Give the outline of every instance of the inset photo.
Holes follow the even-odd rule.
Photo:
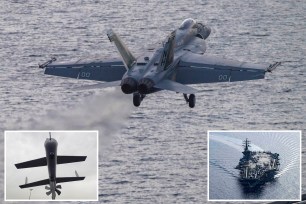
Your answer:
[[[301,201],[301,131],[208,131],[208,201],[215,201]]]
[[[49,200],[72,201],[76,200],[81,201],[98,201],[98,131],[5,131],[5,201],[45,201]]]

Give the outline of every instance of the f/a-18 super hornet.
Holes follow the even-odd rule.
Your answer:
[[[121,59],[111,59],[107,60],[97,59],[90,59],[80,60],[73,62],[67,62],[55,63],[56,57],[38,66],[45,69],[45,74],[72,78],[93,80],[106,82],[101,84],[90,85],[83,88],[103,88],[117,86],[121,86],[122,93],[129,94],[133,94],[133,104],[138,107],[146,95],[162,90],[168,90],[183,94],[184,98],[192,109],[195,105],[195,94],[197,90],[186,85],[191,84],[222,82],[231,82],[248,80],[263,79],[266,72],[270,72],[280,65],[280,61],[273,64],[257,64],[235,61],[205,54],[206,49],[205,40],[211,33],[211,29],[207,26],[192,19],[187,19],[182,22],[179,28],[173,31],[160,46],[154,49],[150,48],[138,57],[134,56],[113,30],[108,30],[107,35],[110,41],[114,42],[121,56]]]
[[[58,142],[53,138],[51,138],[51,133],[49,133],[50,137],[46,139],[44,144],[45,148],[46,156],[41,158],[20,163],[16,164],[15,165],[17,169],[45,166],[49,167],[48,168],[49,177],[50,178],[30,183],[27,183],[27,178],[25,184],[18,187],[23,188],[27,188],[44,185],[50,185],[44,188],[49,191],[45,193],[48,195],[52,194],[52,199],[54,200],[56,196],[56,192],[59,196],[61,193],[61,191],[57,189],[61,189],[61,185],[57,185],[57,183],[61,183],[68,182],[84,180],[86,177],[79,177],[78,173],[75,170],[76,177],[56,177],[56,168],[57,164],[61,164],[77,162],[85,161],[87,156],[61,156],[57,155],[57,150]]]

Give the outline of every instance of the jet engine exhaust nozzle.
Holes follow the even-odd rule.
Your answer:
[[[147,94],[150,90],[155,84],[153,81],[153,80],[146,78],[144,78],[139,81],[138,90],[140,94]]]
[[[133,92],[137,91],[137,81],[134,79],[129,77],[124,79],[123,79],[121,83],[121,89],[123,93],[128,94],[135,93]]]

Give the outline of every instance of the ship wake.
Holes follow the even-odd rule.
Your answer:
[[[240,178],[233,172],[232,172],[227,168],[220,164],[216,161],[215,160],[211,160],[209,161],[211,165],[215,166],[217,168],[222,170],[229,175],[235,178]]]
[[[219,133],[213,133],[213,135],[210,135],[210,140],[214,140],[214,141],[222,143],[228,146],[237,150],[238,151],[242,151],[243,149],[241,143],[242,145],[243,140],[240,139],[227,136],[225,136]],[[252,144],[252,148],[251,146],[252,151],[265,151],[262,148],[256,145]]]
[[[293,169],[294,169],[300,165],[295,161],[299,160],[300,155],[293,155],[292,160],[291,162],[290,162],[275,175],[275,178],[281,177],[283,175],[287,172]]]

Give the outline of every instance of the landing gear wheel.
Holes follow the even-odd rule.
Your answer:
[[[194,108],[195,106],[196,99],[194,94],[190,94],[188,101],[189,105],[190,108]]]
[[[140,94],[136,93],[138,94],[134,94],[133,97],[133,103],[135,107],[139,107],[141,103],[142,99]]]
[[[190,108],[194,108],[195,106],[196,99],[194,94],[190,94],[188,98],[187,94],[183,94],[184,98],[186,102],[187,103],[188,103]]]

